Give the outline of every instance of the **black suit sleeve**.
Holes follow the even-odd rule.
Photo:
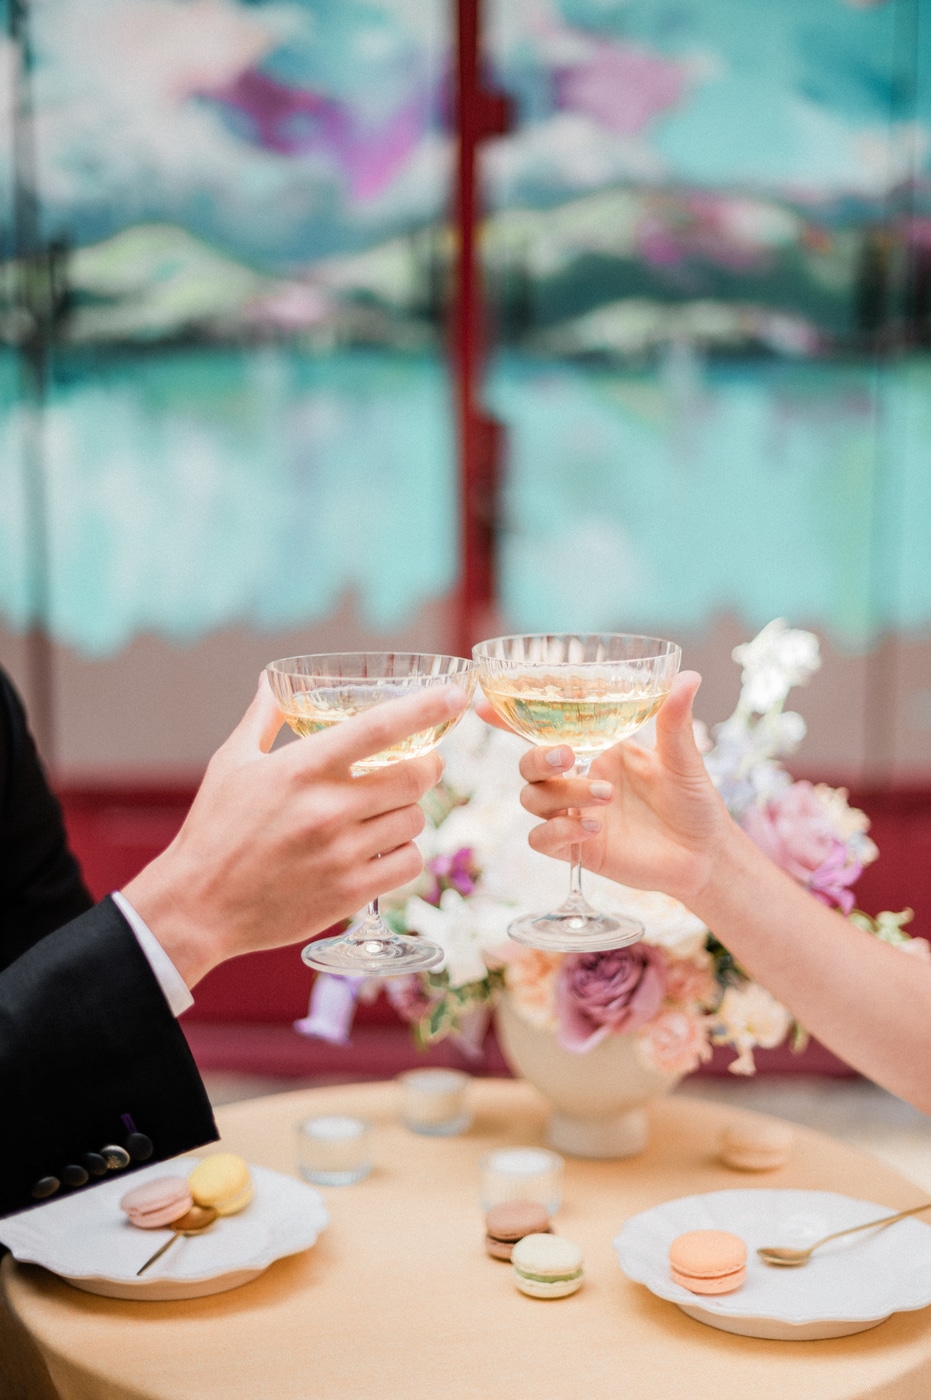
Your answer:
[[[110,1145],[124,1145],[132,1127],[152,1140],[155,1159],[165,1159],[218,1137],[209,1101],[184,1036],[132,932],[110,898],[42,940],[0,974],[0,1119],[8,1128],[7,1148],[0,1158],[0,1214],[36,1204],[31,1194],[36,1182],[49,1176],[61,1179],[61,1170]]]
[[[154,1160],[162,1160],[218,1137],[208,1098],[183,1034],[130,927],[109,897],[94,908],[67,845],[59,805],[47,785],[19,700],[0,671],[0,1120],[5,1150],[0,1154],[0,1215],[37,1205],[32,1192],[40,1178],[55,1177],[107,1145],[123,1146],[133,1128],[152,1140]]]
[[[5,674],[0,669],[0,967],[5,967],[45,934],[90,908],[93,902],[83,882],[77,862],[68,848],[60,806],[47,781],[19,698]]]

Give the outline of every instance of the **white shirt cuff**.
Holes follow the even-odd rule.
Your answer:
[[[111,896],[114,902],[129,924],[175,1017],[177,1017],[194,1004],[194,998],[177,969],[155,936],[125,897],[119,892],[113,892]]]

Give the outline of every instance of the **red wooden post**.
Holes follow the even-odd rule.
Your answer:
[[[496,595],[495,546],[504,437],[503,426],[484,411],[480,398],[485,349],[485,319],[479,243],[481,212],[477,174],[477,157],[481,141],[509,130],[511,109],[508,97],[483,87],[481,65],[481,0],[457,0],[457,73],[456,128],[458,153],[455,210],[456,257],[451,312],[451,354],[456,412],[459,469],[460,575],[457,599],[456,641],[459,652],[467,657]]]

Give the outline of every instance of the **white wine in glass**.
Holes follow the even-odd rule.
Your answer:
[[[301,737],[308,737],[337,725],[377,705],[427,687],[455,683],[471,697],[476,681],[475,662],[447,655],[391,652],[321,654],[290,657],[270,663],[265,669],[278,706],[290,728]],[[436,944],[418,935],[396,935],[380,916],[376,898],[345,934],[311,942],[302,951],[302,960],[314,969],[349,976],[389,976],[427,970],[441,963],[444,951]],[[351,772],[357,777],[403,760],[418,757],[431,751],[462,717],[454,715],[351,765]]]
[[[519,634],[485,641],[472,650],[479,669],[479,683],[493,709],[515,732],[535,745],[568,744],[576,755],[575,774],[585,776],[595,756],[632,735],[658,711],[679,668],[680,647],[663,639],[627,634],[597,633]],[[629,917],[598,912],[588,903],[581,890],[581,846],[572,849],[569,893],[564,903],[550,913],[524,915],[510,924],[508,934],[517,942],[550,951],[595,951],[625,946],[643,937],[643,925]]]

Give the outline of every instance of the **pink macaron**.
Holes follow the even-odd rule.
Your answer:
[[[187,1180],[177,1176],[166,1176],[150,1180],[138,1186],[122,1197],[119,1205],[134,1226],[146,1229],[160,1228],[177,1220],[191,1209],[193,1199]]]

